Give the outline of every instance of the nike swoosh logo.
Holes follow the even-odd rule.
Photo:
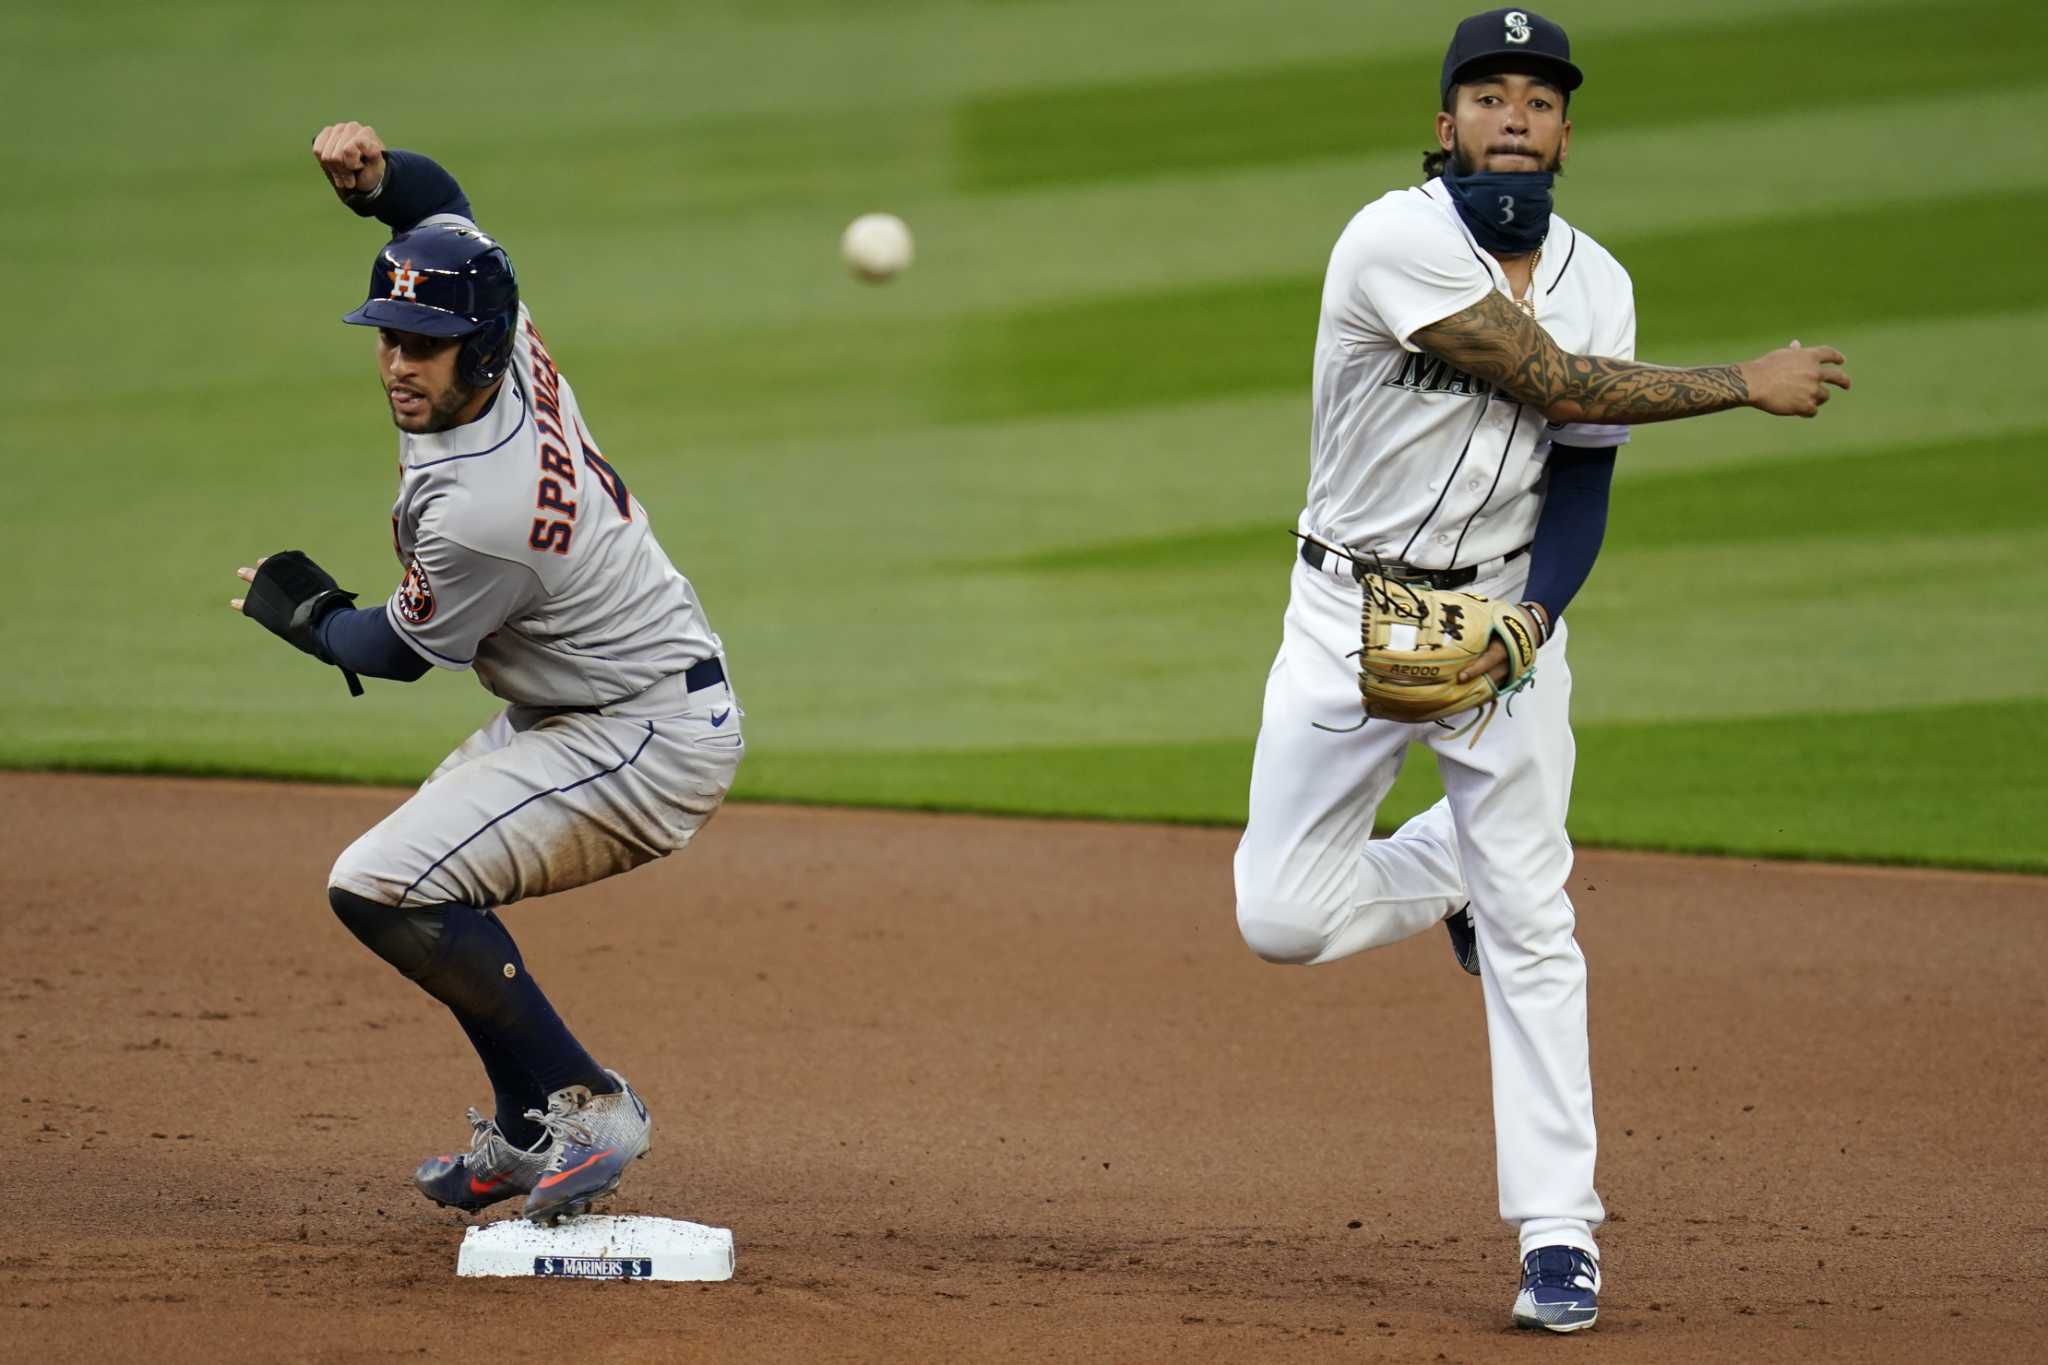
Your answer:
[[[470,1194],[479,1196],[491,1193],[503,1183],[503,1178],[497,1178],[487,1181],[480,1181],[472,1176],[469,1181]]]
[[[544,1177],[538,1183],[540,1188],[549,1188],[572,1175],[613,1154],[615,1148],[607,1148],[590,1156],[576,1166]]]
[[[731,712],[730,707],[726,710],[714,713],[710,720],[711,726],[716,727],[721,726],[726,719],[730,716]]]

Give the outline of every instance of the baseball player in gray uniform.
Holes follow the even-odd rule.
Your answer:
[[[373,261],[368,299],[344,320],[374,329],[378,380],[399,436],[399,486],[391,527],[402,578],[388,600],[363,610],[302,552],[282,551],[237,572],[250,587],[232,606],[316,658],[341,668],[353,692],[360,674],[412,682],[434,669],[467,670],[507,706],[447,757],[413,796],[341,854],[328,878],[330,906],[350,931],[452,1012],[476,1049],[495,1095],[491,1117],[472,1109],[469,1149],[427,1159],[414,1178],[428,1199],[472,1212],[517,1196],[536,1222],[579,1212],[617,1187],[628,1164],[648,1150],[652,1123],[640,1095],[576,1041],[532,976],[495,908],[605,878],[682,849],[721,806],[742,757],[741,717],[720,647],[692,587],[656,542],[648,513],[608,460],[522,301],[507,253],[478,227],[455,179],[424,155],[385,148],[374,129],[350,121],[322,129],[312,151],[344,204],[395,233]]]
[[[1481,977],[1491,1056],[1500,1215],[1519,1230],[1522,1276],[1512,1315],[1518,1325],[1572,1332],[1596,1321],[1599,1280],[1594,1120],[1586,1027],[1586,973],[1565,888],[1573,857],[1565,823],[1574,759],[1564,612],[1599,553],[1616,451],[1633,425],[1743,407],[1809,417],[1846,378],[1835,350],[1792,345],[1746,363],[1689,369],[1637,364],[1631,280],[1608,251],[1552,210],[1552,182],[1569,145],[1568,100],[1582,80],[1562,28],[1529,11],[1503,8],[1464,20],[1445,54],[1436,140],[1423,186],[1395,191],[1364,207],[1341,234],[1329,261],[1315,352],[1309,486],[1280,650],[1269,675],[1251,782],[1249,820],[1235,860],[1238,926],[1248,946],[1269,962],[1319,965],[1447,924],[1461,966]],[[1484,726],[1359,720],[1360,589],[1351,553],[1394,582],[1518,603],[1538,648],[1532,684]],[[1415,744],[1433,749],[1446,797],[1385,839],[1369,842],[1376,810]],[[1462,674],[1507,682],[1499,640]]]

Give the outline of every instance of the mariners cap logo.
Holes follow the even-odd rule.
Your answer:
[[[423,277],[423,273],[412,268],[409,260],[398,264],[391,271],[391,286],[389,298],[396,299],[417,300],[416,287]]]
[[[1526,44],[1532,39],[1532,31],[1528,14],[1519,10],[1511,10],[1504,15],[1506,41],[1513,44]]]

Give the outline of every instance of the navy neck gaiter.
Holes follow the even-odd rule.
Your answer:
[[[1483,248],[1502,255],[1520,255],[1536,249],[1546,237],[1553,205],[1553,171],[1458,174],[1455,158],[1442,169],[1441,177],[1462,220]]]

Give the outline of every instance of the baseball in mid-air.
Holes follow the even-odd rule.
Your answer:
[[[842,257],[856,276],[871,283],[885,282],[908,267],[913,259],[914,245],[910,231],[902,219],[893,214],[879,212],[865,214],[853,220],[843,232],[840,245]]]

